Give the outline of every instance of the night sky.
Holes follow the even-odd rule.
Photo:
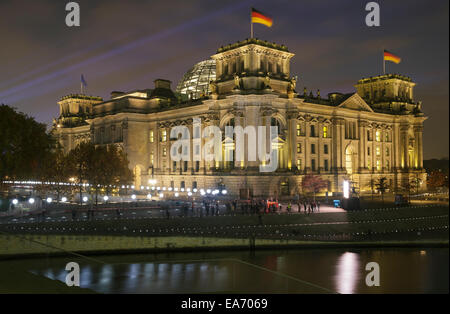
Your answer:
[[[296,89],[303,92],[303,85],[315,92],[320,89],[323,96],[332,91],[353,92],[355,84],[360,78],[382,74],[382,48],[388,49],[403,58],[401,64],[387,63],[387,72],[410,76],[416,83],[415,100],[423,100],[423,110],[429,118],[425,123],[424,140],[424,159],[449,156],[449,0],[415,0],[377,1],[381,7],[381,26],[368,28],[365,24],[365,4],[370,1],[352,0],[221,0],[171,0],[159,1],[129,0],[125,1],[105,0],[78,0],[81,10],[81,26],[68,28],[65,23],[66,14],[65,5],[70,1],[40,0],[1,0],[0,5],[0,103],[9,104],[47,124],[59,114],[57,102],[65,94],[80,92],[80,75],[84,74],[88,85],[87,94],[109,98],[112,90],[126,91],[153,87],[153,79],[160,78],[171,79],[173,90],[186,71],[196,63],[210,57],[221,46],[250,37],[250,8],[254,7],[274,18],[272,29],[255,23],[255,37],[285,45],[296,55],[292,60],[291,74],[300,77]]]

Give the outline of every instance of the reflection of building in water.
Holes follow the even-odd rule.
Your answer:
[[[177,89],[183,96],[171,90],[171,81],[156,80],[154,88],[127,92],[112,92],[110,100],[80,95],[68,95],[60,101],[60,117],[55,121],[53,133],[67,152],[82,141],[90,141],[98,145],[117,145],[122,147],[128,155],[135,177],[135,188],[147,185],[150,179],[156,179],[159,187],[193,188],[213,188],[222,183],[232,194],[237,195],[241,189],[251,189],[254,195],[293,195],[301,192],[301,180],[307,174],[317,174],[330,182],[328,192],[342,192],[342,182],[349,179],[362,190],[370,190],[370,180],[385,177],[394,189],[415,178],[425,181],[423,166],[423,145],[422,136],[424,116],[420,104],[413,101],[414,84],[409,77],[389,74],[359,80],[356,85],[356,92],[347,94],[331,93],[326,98],[305,89],[297,91],[297,78],[290,73],[290,61],[294,54],[288,51],[287,47],[255,39],[249,39],[219,49],[209,60],[198,64],[184,76]],[[223,132],[226,126],[278,126],[277,144],[265,142],[266,147],[276,149],[279,161],[277,172],[261,173],[258,168],[264,161],[250,160],[248,149],[258,150],[257,143],[246,135],[244,149],[238,157],[234,139],[222,135],[221,151],[223,155],[233,157],[233,161],[194,161],[192,155],[200,148],[190,146],[191,161],[173,161],[170,157],[170,148],[175,139],[170,137],[170,130],[175,126],[187,126],[191,137],[201,131],[193,128],[193,118],[200,118],[203,126],[218,126]],[[201,144],[205,145],[206,139],[201,139]]]

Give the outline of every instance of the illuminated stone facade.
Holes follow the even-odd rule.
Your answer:
[[[60,101],[61,116],[54,124],[54,133],[67,152],[84,139],[99,145],[112,144],[120,145],[126,152],[135,175],[135,188],[149,185],[149,179],[156,179],[158,186],[185,188],[214,188],[222,183],[233,195],[238,195],[241,189],[251,189],[254,196],[276,196],[302,194],[301,181],[305,174],[317,174],[330,181],[328,192],[342,192],[342,180],[351,180],[355,189],[362,192],[370,190],[370,181],[385,176],[393,190],[413,180],[422,182],[420,189],[425,189],[425,173],[423,169],[423,146],[422,137],[424,116],[420,104],[413,101],[414,84],[409,78],[397,75],[385,75],[359,80],[356,85],[357,92],[349,94],[333,93],[322,99],[319,92],[296,91],[297,79],[290,74],[290,60],[294,55],[286,47],[253,39],[220,48],[211,58],[216,61],[216,80],[209,85],[208,96],[184,101],[170,90],[170,81],[155,80],[155,88],[127,93],[113,92],[110,100],[104,101],[88,97],[81,103],[77,96],[68,96]],[[247,149],[257,146],[246,137],[243,161],[188,161],[174,162],[170,160],[170,147],[174,140],[169,137],[172,126],[186,125],[193,135],[192,124],[193,118],[201,118],[202,126],[217,125],[223,130],[227,125],[240,126],[279,126],[278,143],[279,168],[276,172],[264,173],[259,172],[260,161],[249,161]],[[233,141],[223,137],[222,148],[224,154],[236,157]],[[64,109],[73,102],[80,103],[73,111]]]

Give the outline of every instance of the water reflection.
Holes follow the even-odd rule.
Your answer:
[[[337,263],[337,273],[335,277],[335,283],[337,292],[344,294],[351,294],[356,292],[356,286],[360,279],[360,262],[358,254],[349,252],[346,252],[340,256]]]
[[[335,292],[347,294],[354,293],[399,293],[448,292],[448,249],[435,249],[381,250],[357,250],[353,251],[331,250],[261,251],[251,255],[240,252],[178,255],[164,256],[164,262],[153,255],[110,256],[105,258],[108,264],[98,264],[84,260],[79,261],[81,272],[80,284],[82,288],[88,288],[101,293],[203,293],[226,292],[251,293],[312,293]],[[36,263],[29,264],[28,269],[34,269],[34,273],[65,282],[67,259],[54,259],[51,267],[48,263],[42,263],[40,268]],[[365,264],[372,261],[379,262],[381,269],[381,287],[370,288],[365,285]]]

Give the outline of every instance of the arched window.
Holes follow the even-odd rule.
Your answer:
[[[282,130],[282,126],[279,120],[273,117],[271,119],[271,126],[276,126],[278,129],[278,135],[280,135]]]

